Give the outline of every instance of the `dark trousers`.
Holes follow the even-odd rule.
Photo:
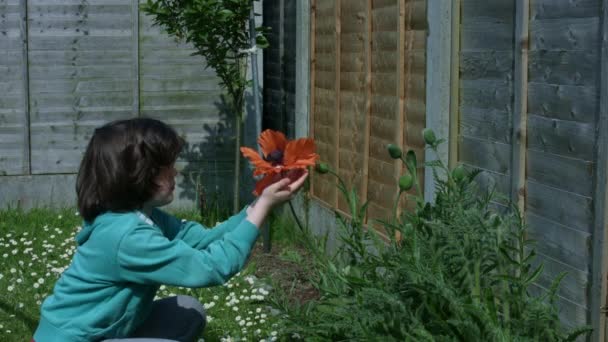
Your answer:
[[[196,299],[189,296],[179,295],[154,301],[152,310],[149,316],[139,328],[129,338],[104,340],[103,342],[190,342],[195,341],[206,325],[206,315],[203,305]]]

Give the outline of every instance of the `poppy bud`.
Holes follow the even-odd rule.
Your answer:
[[[425,143],[429,145],[433,145],[436,141],[436,137],[434,132],[433,130],[429,128],[425,128],[423,131],[423,136]]]
[[[489,221],[490,221],[492,226],[494,227],[498,227],[502,222],[502,221],[499,215],[495,214],[492,214],[490,217]]]
[[[458,166],[452,170],[452,177],[457,181],[461,181],[465,178],[466,174],[466,171],[462,165],[460,165]]]
[[[402,149],[397,146],[393,144],[388,144],[387,147],[389,154],[393,159],[397,159],[401,158],[402,154]]]
[[[329,166],[325,163],[317,163],[316,166],[316,171],[321,174],[325,174],[329,172]]]
[[[414,180],[411,174],[408,173],[400,177],[399,182],[399,187],[401,190],[402,191],[407,191],[411,189],[413,185],[414,181]]]

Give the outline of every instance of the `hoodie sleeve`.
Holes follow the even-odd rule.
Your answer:
[[[171,240],[176,239],[180,239],[190,246],[199,249],[204,248],[211,242],[221,238],[225,234],[233,230],[247,217],[246,206],[242,211],[216,226],[212,228],[208,228],[196,222],[190,221],[182,221],[175,217],[164,212],[159,209],[155,209],[152,213],[152,218],[162,230],[165,236]]]
[[[250,253],[252,246],[258,235],[258,230],[256,226],[247,220],[243,220],[231,231],[226,233],[219,239],[209,243],[203,248],[199,249],[193,248],[181,239],[169,239],[153,226],[144,224],[139,225],[126,234],[120,241],[116,257],[119,267],[119,277],[125,281],[144,284],[154,283],[188,287],[202,287],[223,284],[235,274],[242,269]]]

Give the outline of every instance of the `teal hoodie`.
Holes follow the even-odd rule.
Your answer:
[[[76,237],[77,249],[70,265],[57,281],[52,294],[42,304],[40,321],[34,336],[35,342],[71,341],[94,341],[110,338],[128,337],[146,318],[160,284],[195,288],[223,284],[243,267],[258,235],[258,228],[246,219],[246,209],[213,229],[205,229],[199,223],[182,221],[155,208],[150,218],[138,211],[125,213],[108,212],[99,216],[90,224],[86,224]]]

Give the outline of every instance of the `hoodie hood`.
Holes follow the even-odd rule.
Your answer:
[[[93,222],[84,222],[83,225],[82,230],[76,235],[75,239],[78,246],[80,246],[87,242],[94,231],[98,226],[104,227],[104,222],[107,222],[109,220],[116,220],[117,215],[124,217],[128,220],[142,221],[150,225],[154,225],[153,221],[148,217],[140,211],[136,211],[132,212],[124,213],[111,212],[107,212],[99,215],[95,218]]]
[[[80,232],[76,235],[75,239],[78,246],[82,245],[83,244],[88,240],[92,233],[94,229],[94,224],[90,224],[85,222]]]

